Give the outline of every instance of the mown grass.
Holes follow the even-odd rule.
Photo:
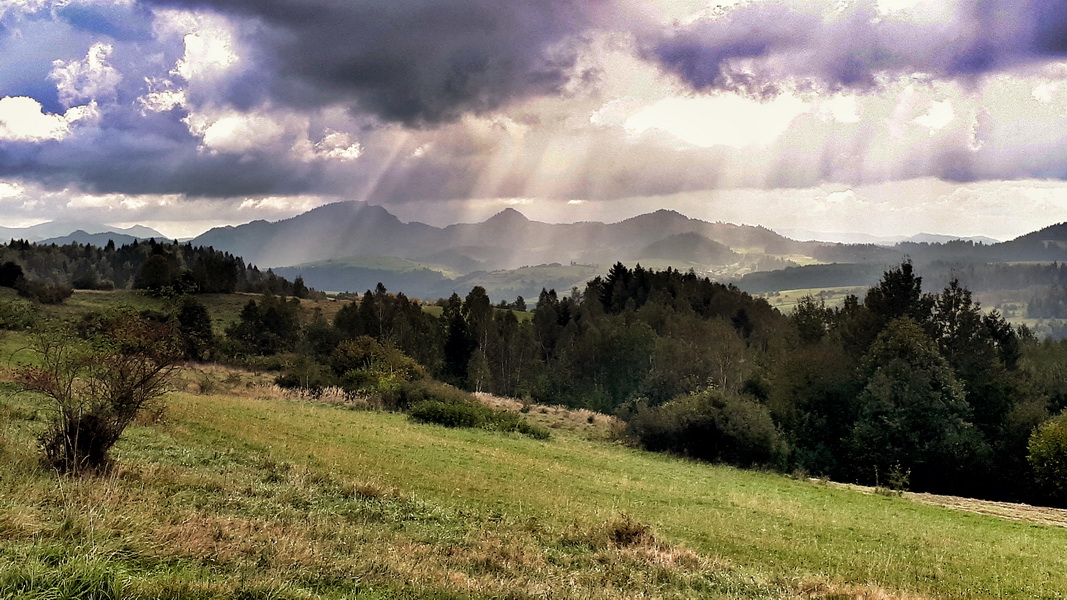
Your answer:
[[[402,415],[362,412],[286,400],[173,394],[165,423],[132,428],[117,448],[118,470],[106,479],[60,479],[37,467],[32,441],[47,417],[34,398],[5,383],[0,389],[0,598],[491,598],[696,598],[850,598],[855,597],[1062,598],[1067,592],[1067,531],[920,505],[901,498],[864,494],[762,473],[710,466],[561,434],[546,442],[515,435],[414,424]]]
[[[856,295],[862,299],[868,287],[847,287],[815,288],[787,290],[772,293],[758,294],[758,296],[765,298],[771,306],[787,314],[793,311],[796,307],[805,297],[812,296],[817,300],[821,298],[828,307],[840,306],[848,295]]]

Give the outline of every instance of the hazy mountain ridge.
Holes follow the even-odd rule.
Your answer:
[[[67,235],[41,240],[35,243],[44,244],[50,244],[63,245],[75,243],[84,245],[85,244],[101,247],[106,246],[109,241],[118,246],[130,244],[136,241],[141,241],[147,238],[120,233],[111,232],[89,233],[83,230],[77,230]]]
[[[169,239],[161,233],[151,228],[140,225],[136,225],[125,228],[87,221],[69,220],[55,220],[26,227],[0,227],[0,240],[7,241],[14,239],[19,239],[31,242],[43,242],[50,243],[55,239],[70,237],[77,232],[87,235],[106,233],[113,233],[139,239],[153,238],[159,240]],[[117,238],[115,243],[120,243]]]
[[[362,291],[382,282],[390,289],[425,298],[446,296],[472,282],[485,286],[493,297],[531,296],[544,287],[568,288],[604,272],[616,261],[656,268],[692,269],[717,279],[732,279],[749,292],[868,284],[883,270],[908,258],[918,265],[935,265],[935,272],[991,263],[1067,261],[1067,224],[1053,225],[1009,241],[989,244],[981,240],[944,239],[952,236],[916,236],[894,245],[797,242],[764,227],[702,221],[665,208],[614,223],[586,222],[551,224],[532,220],[510,207],[484,221],[437,227],[418,222],[403,222],[384,207],[358,202],[338,202],[277,222],[258,220],[242,225],[215,228],[190,241],[195,246],[210,246],[291,278],[302,274],[310,287],[338,291]],[[145,237],[166,238],[148,227],[117,228],[96,224],[56,221],[27,228],[0,228],[0,235],[15,231],[20,239],[60,232],[58,236],[37,239],[45,243],[106,245],[110,239],[120,246]],[[63,228],[84,225],[71,233]]]
[[[777,233],[788,238],[800,241],[806,241],[847,244],[871,244],[883,246],[893,246],[904,242],[923,243],[945,243],[958,240],[990,245],[999,243],[1003,241],[985,236],[959,236],[931,233],[923,233],[907,236],[900,235],[892,236],[875,235],[856,232],[827,232],[802,229],[774,229]]]
[[[476,261],[488,270],[517,268],[526,265],[560,262],[607,263],[637,254],[639,250],[677,234],[695,234],[732,248],[747,248],[775,254],[807,253],[819,245],[790,240],[766,228],[701,221],[689,218],[674,211],[662,210],[610,224],[591,222],[552,224],[530,220],[511,207],[480,223],[462,223],[440,228],[416,222],[404,223],[382,207],[355,202],[342,202],[319,207],[301,215],[274,223],[259,221],[234,227],[215,228],[194,239],[192,243],[224,249],[260,266],[277,267],[362,255],[393,256],[415,260],[450,253],[455,262]]]
[[[529,280],[536,270],[517,275],[516,270],[531,265],[588,266],[601,273],[616,261],[658,267],[692,268],[719,279],[739,278],[751,273],[772,271],[805,263],[854,264],[857,268],[823,268],[815,278],[831,286],[839,276],[843,285],[853,285],[906,258],[919,264],[942,263],[975,264],[1014,261],[1067,259],[1067,225],[1053,226],[1008,242],[993,243],[924,234],[894,245],[797,242],[764,227],[702,221],[665,208],[614,223],[587,222],[552,224],[532,220],[510,207],[484,221],[437,227],[417,222],[405,223],[380,206],[356,202],[341,202],[320,207],[274,224],[259,220],[245,225],[212,229],[192,241],[230,252],[262,267],[271,267],[291,278],[301,273],[309,285],[321,289],[358,291],[373,288],[378,281],[394,283],[394,290],[422,297],[445,295],[468,279],[463,274],[484,273],[474,278],[492,285],[491,295],[505,298],[521,289],[525,295],[549,283]],[[418,272],[359,263],[361,259],[384,256],[443,266]],[[802,280],[807,267],[776,277],[768,274],[747,279],[761,289]],[[589,274],[582,268],[553,277],[553,284]]]

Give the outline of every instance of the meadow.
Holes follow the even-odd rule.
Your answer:
[[[558,426],[552,440],[540,441],[515,435],[414,424],[404,416],[276,397],[241,373],[215,370],[183,378],[213,377],[219,382],[212,394],[173,392],[162,418],[132,427],[116,449],[117,468],[106,478],[61,478],[39,467],[33,441],[49,415],[41,400],[9,383],[0,388],[0,598],[620,598],[1062,598],[1067,591],[1067,529],[927,506],[899,496],[874,494],[778,475],[704,464],[634,450],[587,429]]]

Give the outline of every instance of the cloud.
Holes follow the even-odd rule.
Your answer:
[[[642,35],[642,55],[672,73],[694,89],[734,91],[762,97],[779,93],[785,87],[815,87],[827,91],[875,89],[886,79],[919,74],[938,79],[972,80],[982,76],[1048,62],[1067,56],[1067,5],[1058,0],[957,0],[951,19],[939,21],[911,18],[908,10],[885,12],[874,2],[859,0],[845,4],[807,0],[766,0],[721,10],[716,15]]]
[[[497,0],[451,0],[447,2],[405,2],[309,0],[143,0],[148,7],[213,10],[239,21],[243,73],[240,86],[229,89],[230,101],[244,105],[265,101],[299,107],[339,104],[392,121],[420,127],[455,120],[465,113],[485,113],[530,96],[560,94],[573,76],[581,34],[598,22],[599,15],[615,7],[607,0],[542,0],[534,2],[501,2]]]
[[[39,142],[64,139],[70,132],[71,124],[80,121],[91,121],[98,117],[98,112],[94,104],[72,108],[62,115],[44,113],[41,103],[32,98],[24,97],[0,97],[0,140],[16,142]]]
[[[114,97],[123,76],[107,61],[115,49],[112,45],[98,41],[91,46],[83,60],[73,61],[56,60],[53,64],[53,69],[50,76],[56,83],[60,101],[68,107],[80,102],[84,102]]]

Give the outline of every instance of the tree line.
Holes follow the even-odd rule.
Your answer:
[[[246,264],[241,258],[209,247],[195,246],[189,243],[146,241],[117,246],[111,240],[103,248],[86,244],[35,244],[19,239],[0,246],[0,285],[28,291],[22,294],[44,302],[57,302],[69,296],[70,289],[106,290],[117,289],[142,289],[156,294],[265,292],[306,297],[310,292],[301,280],[291,282],[269,271],[261,272],[256,266]]]

